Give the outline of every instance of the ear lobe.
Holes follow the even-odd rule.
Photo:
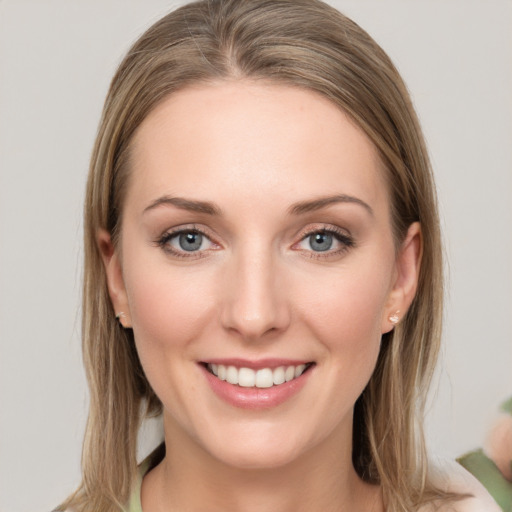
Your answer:
[[[97,242],[98,246],[106,272],[107,284],[111,301],[116,315],[124,327],[130,327],[130,315],[126,291],[123,277],[121,264],[118,253],[112,243],[110,234],[106,230],[98,229]]]
[[[396,274],[393,287],[390,293],[387,306],[384,313],[385,318],[382,319],[382,333],[389,332],[400,320],[403,317],[410,306],[415,296],[418,284],[423,249],[421,227],[419,222],[414,222],[409,227],[406,237],[399,250],[396,260]]]

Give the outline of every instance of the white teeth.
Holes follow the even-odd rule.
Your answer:
[[[221,380],[225,380],[231,384],[237,385],[248,388],[254,387],[259,388],[269,388],[275,385],[279,385],[292,380],[301,376],[306,368],[305,363],[297,366],[278,367],[273,370],[270,368],[263,368],[256,371],[252,369],[243,367],[239,368],[212,363],[207,365],[209,370]]]
[[[240,368],[239,373],[238,380],[238,384],[243,387],[254,387],[256,383],[256,373],[254,370],[247,368]]]
[[[281,384],[285,382],[285,371],[284,367],[277,367],[273,372],[273,385],[277,385]]]
[[[238,371],[236,367],[232,366],[228,366],[226,373],[226,381],[230,383],[231,384],[238,384],[239,380],[238,375]]]
[[[303,372],[305,369],[306,365],[305,364],[301,364],[303,365],[300,365],[295,368],[294,377],[296,378],[300,376]]]
[[[295,367],[293,366],[288,366],[285,371],[285,381],[288,382],[294,378],[295,376]]]
[[[273,374],[272,369],[267,368],[261,369],[257,371],[256,376],[256,387],[261,388],[268,388],[273,386]]]

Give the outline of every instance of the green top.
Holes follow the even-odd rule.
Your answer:
[[[493,497],[504,512],[512,511],[512,482],[508,481],[493,461],[484,453],[481,448],[461,456],[457,461],[463,466],[479,480]],[[511,397],[500,406],[501,411],[512,415],[512,397]]]
[[[123,510],[123,512],[142,512],[141,497],[141,491],[142,481],[145,475],[161,461],[165,455],[165,446],[163,442],[139,465],[138,470],[137,479],[128,504]]]

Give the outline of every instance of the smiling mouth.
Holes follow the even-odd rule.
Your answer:
[[[246,388],[268,388],[275,387],[298,378],[311,368],[315,364],[312,362],[304,364],[296,365],[280,366],[276,368],[263,368],[256,370],[250,368],[242,367],[238,368],[234,366],[211,363],[204,363],[205,368],[213,375],[220,380],[225,381],[231,384]]]

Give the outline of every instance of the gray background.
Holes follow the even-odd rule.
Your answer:
[[[0,512],[23,512],[52,509],[78,483],[81,442],[86,415],[87,395],[80,355],[81,207],[89,156],[108,83],[122,55],[141,32],[177,3],[160,0],[0,0]],[[512,392],[512,199],[512,2],[508,0],[342,0],[330,2],[366,28],[393,58],[409,86],[425,130],[438,182],[450,280],[444,353],[428,418],[428,438],[434,454],[451,458],[479,445],[500,401]],[[141,455],[155,441],[151,434],[141,446]]]

